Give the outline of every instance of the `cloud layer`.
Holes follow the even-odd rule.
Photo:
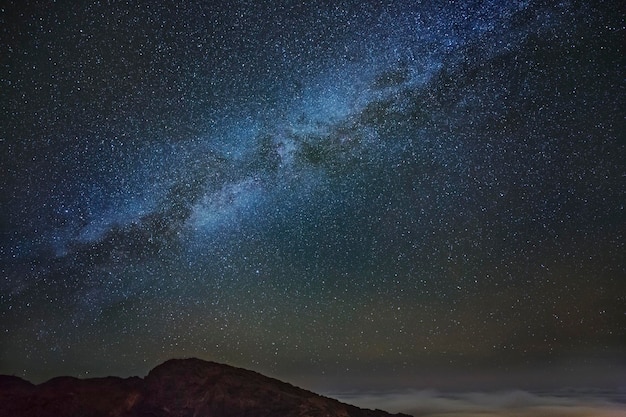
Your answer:
[[[341,401],[368,408],[383,409],[392,412],[401,412],[421,417],[484,417],[488,416],[509,417],[613,417],[624,416],[626,412],[626,403],[624,403],[624,393],[607,392],[597,393],[565,393],[561,392],[544,394],[538,394],[520,390],[501,392],[440,393],[436,391],[427,390],[387,393],[341,394],[332,396]]]

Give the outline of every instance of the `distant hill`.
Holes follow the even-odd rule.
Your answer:
[[[385,417],[394,415],[378,410],[365,410],[324,397],[252,371],[197,359],[174,359],[157,366],[144,378],[134,377],[125,379],[114,377],[83,379],[59,376],[37,386],[15,376],[0,376],[0,416],[25,417],[225,417]],[[398,417],[407,415],[394,414]]]

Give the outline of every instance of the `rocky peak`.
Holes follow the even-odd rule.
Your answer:
[[[149,417],[277,417],[387,417],[392,415],[380,410],[365,410],[327,398],[255,372],[222,364],[192,358],[169,360],[155,368],[143,379],[137,377],[125,379],[112,377],[80,380],[68,377],[55,378],[47,382],[36,386],[16,377],[0,376],[0,415],[19,417],[60,417],[64,416]]]

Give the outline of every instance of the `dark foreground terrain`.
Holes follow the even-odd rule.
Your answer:
[[[144,378],[134,377],[125,379],[114,377],[83,379],[68,377],[58,377],[37,386],[15,376],[0,376],[0,416],[20,417],[25,416],[41,417],[86,416],[134,417],[138,416],[167,417],[218,417],[288,417],[292,416],[323,417],[381,417],[393,415],[379,410],[365,410],[327,398],[251,371],[197,359],[177,359],[168,361],[156,367]]]

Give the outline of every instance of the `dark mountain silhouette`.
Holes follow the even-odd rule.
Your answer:
[[[393,415],[379,410],[365,410],[330,399],[248,370],[196,359],[174,359],[157,366],[144,378],[134,377],[125,379],[114,377],[86,379],[67,377],[54,378],[38,386],[14,376],[0,376],[0,415],[16,417],[88,417],[293,417],[385,417]]]

